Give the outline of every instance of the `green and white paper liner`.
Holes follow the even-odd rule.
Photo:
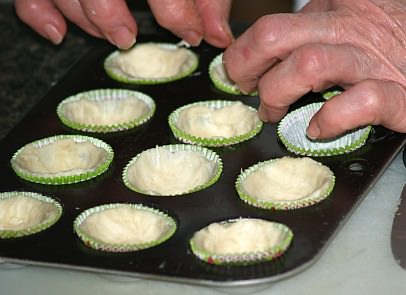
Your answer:
[[[218,100],[213,100],[211,101],[202,101],[189,104],[181,107],[172,112],[168,118],[168,121],[170,128],[177,139],[185,143],[192,144],[209,147],[213,147],[228,146],[243,142],[257,135],[261,131],[263,126],[263,121],[259,120],[253,129],[246,133],[236,136],[231,137],[213,138],[207,138],[195,136],[186,132],[178,127],[177,123],[181,112],[191,107],[200,105],[210,107],[208,108],[218,109],[229,106],[236,101]],[[257,110],[247,105],[243,105],[252,111],[257,113]]]
[[[241,172],[236,181],[236,189],[239,196],[241,200],[252,206],[265,209],[284,210],[288,210],[297,209],[305,207],[311,206],[320,202],[325,199],[330,195],[334,188],[335,184],[335,177],[333,172],[326,166],[323,167],[327,168],[331,176],[330,180],[329,185],[326,190],[317,196],[304,196],[303,198],[296,200],[266,200],[260,199],[248,193],[243,187],[244,182],[247,177],[252,173],[264,166],[271,165],[275,165],[279,159],[271,159],[271,160],[260,162],[248,168]],[[322,165],[321,162],[317,164]]]
[[[82,182],[96,177],[106,171],[113,160],[114,154],[112,147],[99,139],[87,136],[77,135],[58,135],[46,138],[45,138],[29,143],[22,147],[16,152],[14,154],[11,160],[11,167],[18,176],[26,180],[36,183],[51,185],[61,185]],[[19,165],[17,160],[20,154],[29,146],[33,146],[36,148],[40,148],[46,145],[51,144],[63,139],[70,139],[76,142],[86,142],[90,143],[106,152],[106,158],[94,168],[74,172],[70,171],[62,171],[59,173],[49,174],[39,173],[28,171]]]
[[[368,138],[371,128],[370,126],[353,130],[331,140],[312,140],[307,137],[306,130],[311,119],[316,112],[320,109],[324,102],[320,103],[313,103],[300,108],[286,115],[281,121],[278,126],[277,133],[279,138],[288,150],[298,155],[317,156],[331,156],[349,153],[363,146]]]
[[[104,133],[122,131],[134,128],[147,122],[154,114],[156,107],[154,100],[149,96],[141,92],[124,89],[97,89],[95,90],[87,91],[76,94],[65,99],[57,106],[57,114],[62,123],[71,128],[81,131],[99,133]],[[76,121],[68,116],[65,111],[65,107],[70,104],[84,100],[88,100],[94,102],[102,102],[108,100],[115,101],[119,101],[130,96],[135,97],[146,104],[148,108],[148,111],[140,116],[132,119],[127,122],[109,125],[97,124],[92,125]]]
[[[93,207],[84,211],[75,218],[73,226],[75,232],[83,242],[87,246],[94,249],[109,252],[131,252],[153,247],[158,245],[168,240],[175,232],[177,228],[176,221],[170,216],[162,211],[140,204],[116,203],[108,204]],[[137,210],[142,210],[156,215],[161,218],[165,218],[165,223],[167,227],[166,230],[162,232],[161,236],[156,240],[148,242],[136,244],[127,243],[119,244],[106,243],[97,239],[97,238],[90,236],[81,229],[81,225],[87,218],[93,214],[101,212],[107,209],[119,208],[120,207],[128,207]]]
[[[31,235],[42,231],[52,226],[58,221],[62,214],[62,207],[60,203],[53,199],[44,195],[37,193],[33,192],[17,191],[6,192],[0,193],[0,201],[21,196],[25,198],[32,198],[44,203],[52,205],[55,209],[54,214],[49,216],[38,224],[30,226],[25,228],[19,229],[6,229],[4,228],[0,229],[0,239],[8,239],[21,237]],[[19,213],[20,211],[28,208],[19,208]],[[0,223],[3,223],[5,221],[0,219]],[[4,214],[0,214],[1,215],[4,219]],[[31,212],[27,212],[28,215]]]
[[[331,88],[333,89],[328,89],[322,92],[322,95],[325,100],[328,100],[342,93],[343,91],[337,89]]]
[[[240,266],[251,265],[273,260],[284,254],[291,244],[294,235],[289,227],[281,223],[267,221],[279,230],[282,236],[280,242],[264,251],[256,252],[239,253],[229,254],[224,254],[212,253],[201,247],[196,241],[196,232],[189,241],[189,244],[193,254],[199,259],[207,263],[222,266]],[[221,222],[222,223],[228,223],[237,221],[239,219],[232,219]],[[243,220],[248,218],[239,218]],[[200,229],[203,230],[209,226]],[[239,238],[243,239],[244,235]]]
[[[175,153],[179,151],[192,151],[197,152],[202,154],[206,159],[215,164],[215,167],[213,173],[210,178],[206,183],[199,185],[187,191],[181,193],[160,195],[161,196],[177,196],[191,193],[199,191],[209,187],[218,181],[221,175],[223,169],[223,165],[220,157],[213,151],[203,147],[194,145],[178,144],[172,144],[174,145],[159,146]],[[132,159],[129,162],[124,169],[122,176],[124,184],[130,189],[136,192],[147,195],[158,196],[145,191],[131,183],[128,178],[128,172],[131,166],[135,164],[143,152],[141,152]],[[145,153],[152,149],[144,151]],[[190,171],[190,173],[194,173],[194,171]]]
[[[172,82],[186,77],[193,73],[197,68],[199,64],[199,60],[197,55],[191,50],[185,48],[188,52],[189,56],[188,61],[183,67],[182,71],[175,75],[169,77],[155,78],[135,77],[128,74],[124,72],[116,65],[115,60],[120,54],[120,50],[117,50],[108,55],[104,62],[104,69],[108,76],[114,80],[121,82],[132,84],[151,85],[156,84],[160,84]],[[167,43],[151,42],[150,43],[159,45],[163,48],[174,49],[178,48],[180,46],[176,44]]]
[[[209,71],[209,76],[212,82],[216,88],[224,92],[229,94],[240,95],[244,95],[239,88],[238,85],[231,81],[227,76],[222,60],[223,56],[223,52],[214,58],[210,63],[208,73]],[[247,95],[253,96],[257,96],[259,92],[255,91]]]

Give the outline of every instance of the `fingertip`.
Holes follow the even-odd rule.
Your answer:
[[[183,31],[185,32],[181,32],[178,34],[181,39],[185,41],[192,46],[199,46],[203,38],[203,36],[199,33],[195,31]]]
[[[306,136],[312,140],[320,139],[319,138],[321,134],[321,131],[319,126],[317,122],[311,121],[309,124],[309,125],[306,130]]]
[[[45,37],[53,43],[53,44],[58,45],[63,41],[64,35],[64,34],[60,32],[55,25],[47,23],[44,27],[44,31]]]
[[[106,37],[109,41],[111,43],[121,49],[128,49],[132,47],[135,43],[136,42],[136,38],[135,33],[131,31],[128,27],[124,26],[118,26],[106,35]]]
[[[258,111],[258,115],[259,119],[265,123],[268,122],[268,119],[266,111],[263,107],[263,106],[260,105]]]

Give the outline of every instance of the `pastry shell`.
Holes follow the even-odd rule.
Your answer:
[[[74,129],[87,132],[102,133],[114,132],[127,130],[138,126],[147,122],[154,114],[156,107],[154,100],[149,96],[141,92],[137,91],[122,89],[97,89],[79,93],[65,99],[57,106],[57,114],[63,124]],[[98,122],[97,118],[103,118],[103,122]],[[79,109],[76,112],[75,107]]]
[[[326,166],[310,158],[299,158],[283,157],[257,163],[241,172],[236,181],[236,189],[239,196],[242,200],[252,206],[266,209],[285,210],[296,209],[313,205],[319,203],[330,195],[334,188],[335,184],[335,177],[333,172]],[[259,191],[254,188],[261,188]],[[267,182],[267,187],[263,184]],[[249,185],[247,181],[250,181]]]
[[[228,146],[240,143],[254,137],[262,130],[263,122],[258,117],[257,110],[250,106],[243,104],[239,101],[223,100],[210,100],[208,101],[201,101],[182,106],[171,113],[168,119],[169,125],[175,137],[179,140],[186,143],[210,147]],[[246,109],[248,114],[253,114],[252,118],[247,118],[243,121],[241,117],[236,121],[239,126],[242,122],[247,122],[244,126],[251,125],[250,128],[243,132],[232,136],[216,136],[204,137],[192,134],[182,128],[179,123],[182,112],[186,111],[194,107],[203,107],[208,109],[208,111],[213,110],[213,112],[217,110],[230,108],[234,103],[241,103]],[[204,120],[211,112],[206,112],[201,119]],[[236,126],[229,124],[230,129],[235,129]],[[198,122],[200,118],[196,118]],[[252,119],[250,123],[248,121]]]
[[[223,92],[230,94],[237,95],[245,95],[241,91],[237,84],[232,81],[232,80],[228,78],[222,59],[223,57],[223,52],[215,57],[210,63],[208,73],[209,71],[209,77],[215,87]],[[247,95],[253,96],[257,96],[259,92],[255,91]]]
[[[208,149],[198,146],[181,144],[175,144],[157,147],[141,152],[130,161],[126,166],[122,175],[124,184],[130,189],[136,192],[147,195],[156,196],[175,196],[187,194],[205,189],[211,186],[219,179],[222,172],[223,165],[219,156],[214,152]],[[192,171],[188,170],[188,158],[181,160],[176,159],[176,155],[180,155],[184,151],[188,157],[197,157],[198,161],[191,164],[190,169],[195,169]],[[175,160],[170,160],[166,164],[161,157],[160,150],[168,152],[168,154],[173,155]],[[202,176],[199,180],[195,180],[196,171],[200,168],[207,172],[206,177]],[[179,178],[179,173],[172,169],[181,169],[183,174],[187,176],[192,183],[185,184],[188,180]],[[174,188],[163,189],[159,182],[174,186]],[[145,161],[153,167],[152,170],[141,166],[145,165]],[[146,178],[149,183],[145,184],[139,182]],[[168,174],[159,175],[161,171]],[[153,162],[148,160],[153,156]],[[134,183],[134,178],[139,183]],[[203,165],[207,166],[205,170]],[[141,163],[139,159],[143,159]]]
[[[289,247],[293,238],[293,233],[289,227],[284,224],[255,218],[239,218],[219,222],[215,222],[201,229],[195,233],[190,240],[189,244],[193,254],[199,259],[207,263],[216,265],[239,266],[256,264],[272,260],[282,255]],[[234,249],[225,249],[230,247]]]
[[[116,203],[93,207],[84,211],[75,218],[73,226],[75,232],[82,241],[89,247],[98,250],[109,252],[127,252],[136,251],[156,246],[166,241],[175,233],[177,226],[176,222],[172,217],[160,210],[140,204]],[[99,219],[96,220],[97,225],[101,227],[105,226],[106,233],[114,228],[112,235],[116,235],[121,232],[131,231],[132,237],[139,241],[132,241],[120,243],[105,240],[105,233],[89,233],[89,230],[82,226],[88,218],[97,214]],[[102,215],[110,211],[111,214],[114,210],[119,216],[124,218],[122,223],[116,218],[109,216],[105,216],[105,220],[101,221]],[[120,238],[123,239],[128,238],[128,236],[121,235]],[[114,236],[108,239],[115,240]],[[159,228],[151,228],[154,226],[159,226]]]
[[[79,135],[58,135],[41,139],[25,145],[15,152],[11,160],[11,167],[19,177],[32,182],[51,185],[60,185],[81,182],[95,177],[101,174],[107,170],[113,159],[114,153],[110,145],[98,139],[92,137]],[[84,156],[88,156],[89,160],[88,166],[81,167]],[[73,154],[69,148],[77,144],[77,148],[73,150]],[[41,152],[41,148],[49,147],[50,150]],[[63,163],[63,160],[67,161],[66,168]],[[52,147],[54,150],[54,155],[52,155]],[[69,155],[73,157],[68,159]],[[57,156],[59,151],[60,157]]]
[[[185,63],[180,66],[181,68],[179,72],[173,75],[161,77],[152,77],[134,76],[123,71],[120,67],[117,62],[117,58],[123,55],[124,51],[117,50],[113,52],[105,59],[104,64],[104,68],[108,76],[113,79],[121,82],[133,84],[159,84],[171,82],[184,78],[188,76],[195,71],[198,66],[199,62],[198,56],[191,50],[180,46],[177,44],[157,42],[148,42],[146,43],[138,43],[132,48],[125,52],[128,52],[140,46],[147,45],[155,45],[159,47],[164,50],[174,50],[181,49],[187,51],[187,59]],[[154,59],[154,56],[149,57]]]
[[[0,210],[0,238],[5,239],[16,238],[31,235],[42,231],[54,225],[59,219],[62,213],[62,206],[54,199],[38,193],[19,191],[13,191],[0,193],[0,209],[3,205],[8,207],[3,210]],[[14,203],[5,204],[5,202],[14,202]],[[5,220],[10,218],[13,220]],[[26,225],[22,225],[25,221]],[[32,214],[39,214],[35,216]]]

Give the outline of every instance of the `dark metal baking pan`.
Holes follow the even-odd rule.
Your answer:
[[[249,206],[239,199],[234,186],[235,181],[240,171],[258,162],[287,155],[291,155],[278,140],[276,134],[276,124],[266,124],[260,134],[248,141],[234,146],[213,149],[221,156],[225,169],[219,181],[205,190],[178,197],[152,197],[139,194],[128,189],[121,180],[121,174],[128,161],[141,151],[152,147],[178,142],[172,135],[167,122],[168,115],[175,109],[193,101],[217,99],[240,100],[249,105],[257,107],[259,102],[258,97],[235,96],[223,93],[215,89],[210,82],[207,71],[209,62],[221,51],[204,44],[193,50],[199,55],[200,64],[195,73],[184,79],[163,85],[128,85],[110,79],[103,70],[103,59],[115,49],[109,46],[99,46],[84,56],[68,72],[0,143],[0,192],[18,190],[39,192],[59,200],[63,206],[63,215],[55,225],[40,233],[27,237],[9,240],[0,240],[0,256],[5,262],[41,265],[169,281],[221,287],[236,286],[250,286],[273,282],[300,272],[313,264],[326,248],[331,240],[387,167],[405,142],[405,135],[392,132],[380,127],[375,127],[365,146],[350,154],[316,159],[331,168],[336,176],[336,185],[331,196],[317,205],[296,210],[280,211],[260,209]],[[76,93],[97,88],[123,88],[139,90],[153,96],[157,105],[156,113],[148,124],[130,131],[105,135],[87,134],[99,138],[110,144],[116,153],[110,170],[97,178],[78,184],[55,186],[30,183],[17,177],[10,167],[10,159],[15,151],[25,144],[38,139],[59,134],[75,134],[79,133],[62,125],[56,114],[56,107],[61,100]],[[173,237],[161,245],[136,252],[118,254],[104,253],[86,247],[73,232],[72,222],[80,212],[93,206],[115,202],[141,203],[166,211],[178,221],[178,228]],[[261,218],[284,223],[292,229],[295,235],[291,246],[284,255],[272,261],[251,266],[230,267],[209,265],[196,259],[189,249],[188,242],[194,232],[210,223],[240,216]],[[320,94],[310,92],[291,108],[322,99]],[[140,36],[138,41],[176,41],[168,39]]]

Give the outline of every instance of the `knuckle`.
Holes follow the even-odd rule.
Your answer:
[[[383,89],[373,81],[369,80],[363,82],[363,90],[359,92],[358,100],[360,101],[360,105],[362,105],[364,109],[366,114],[367,114],[371,117],[375,117],[384,107],[383,102],[383,95],[384,97]]]
[[[322,74],[323,69],[326,65],[326,54],[322,48],[316,46],[310,45],[306,45],[292,53],[294,60],[296,64],[296,70],[307,78],[307,80],[316,81]]]
[[[282,34],[280,26],[276,23],[277,17],[271,15],[267,15],[259,18],[252,27],[251,36],[252,34],[252,45],[256,48],[261,49],[269,47],[269,45],[276,44],[282,39]]]

